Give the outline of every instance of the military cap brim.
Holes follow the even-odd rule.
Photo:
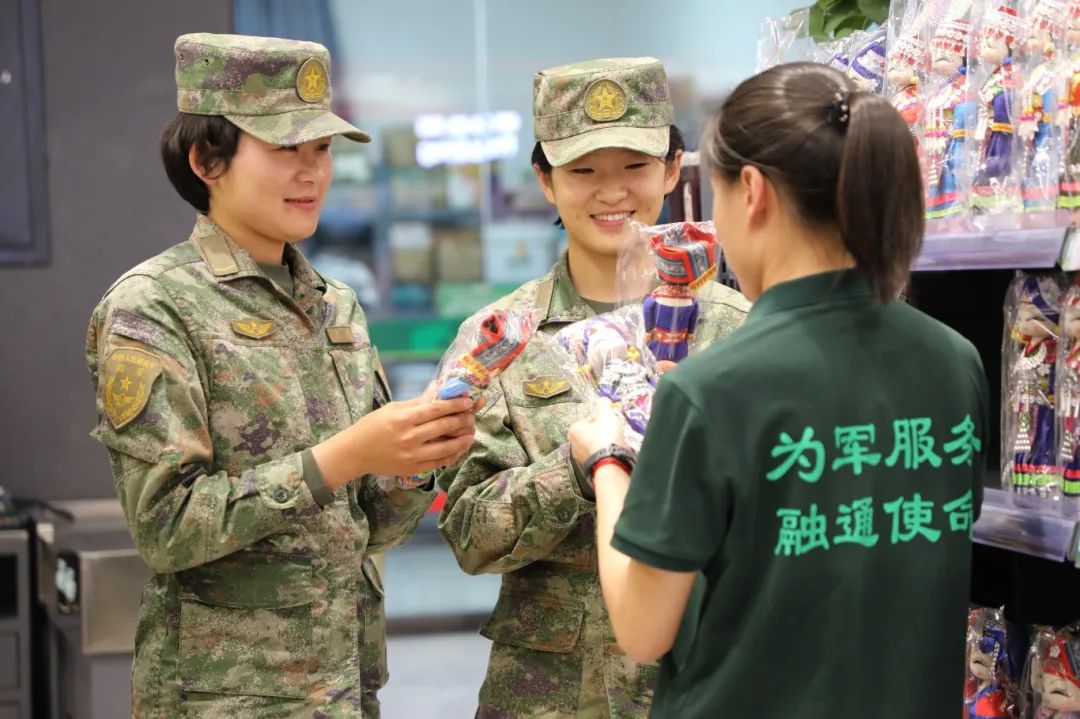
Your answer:
[[[370,135],[329,111],[321,108],[313,108],[304,110],[294,110],[276,115],[246,115],[228,114],[223,116],[242,130],[263,141],[277,145],[297,145],[324,138],[340,135],[357,142],[366,143],[371,141]]]
[[[610,148],[617,148],[635,151],[658,158],[664,158],[668,153],[670,141],[670,126],[656,127],[641,127],[611,126],[592,129],[575,136],[563,139],[541,142],[542,149],[550,164],[554,167],[563,166],[593,151]]]

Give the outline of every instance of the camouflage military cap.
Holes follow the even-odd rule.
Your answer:
[[[562,166],[594,150],[611,147],[631,149],[657,157],[665,156],[669,147],[669,127],[673,122],[673,111],[665,72],[661,62],[653,58],[615,58],[588,61],[544,70],[535,75],[533,86],[534,132],[552,166]]]
[[[221,115],[244,131],[266,142],[279,145],[294,145],[340,134],[357,142],[370,142],[370,136],[331,112],[330,59],[328,49],[317,43],[276,38],[204,33],[180,35],[175,44],[177,102],[180,112],[205,115]]]

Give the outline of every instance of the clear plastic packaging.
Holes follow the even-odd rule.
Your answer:
[[[1042,662],[1055,638],[1055,630],[1049,626],[1034,626],[1031,633],[1032,637],[1017,694],[1017,716],[1021,719],[1037,719],[1037,717],[1045,717],[1043,697],[1044,674]]]
[[[1013,685],[1008,670],[1007,646],[1008,642],[1008,628],[1001,609],[973,608],[969,613],[966,653],[966,676],[964,688],[964,716],[989,719],[1013,717],[1016,704]]]
[[[757,72],[761,72],[779,64],[809,59],[812,53],[812,42],[809,36],[809,8],[804,8],[783,17],[768,17],[761,23],[757,47]]]
[[[1022,149],[1018,142],[1016,128],[1020,120],[1020,107],[1017,103],[1018,92],[1024,83],[1019,65],[1014,58],[1022,20],[1018,8],[1009,1],[990,0],[979,4],[975,19],[971,56],[970,88],[975,94],[976,114],[969,146],[970,164],[973,169],[970,200],[974,225],[979,230],[1012,228],[1017,226],[1023,206],[1020,186]]]
[[[1020,107],[1018,134],[1021,150],[1021,189],[1025,227],[1050,227],[1061,223],[1063,219],[1058,217],[1059,178],[1064,148],[1064,126],[1067,115],[1062,108],[1064,84],[1062,76],[1062,52],[1064,48],[1067,17],[1067,6],[1064,0],[1028,0],[1025,9],[1029,22],[1025,24],[1025,38],[1021,48],[1021,66],[1023,82],[1018,103]]]
[[[852,41],[850,53],[850,60],[847,71],[848,77],[863,91],[880,94],[884,91],[886,55],[886,28],[882,27],[871,32],[865,33]]]
[[[927,182],[926,209],[929,233],[946,233],[966,229],[970,186],[970,173],[966,140],[975,123],[975,109],[968,74],[968,53],[972,30],[970,16],[971,0],[953,0],[941,23],[935,26],[931,47],[931,64],[924,118],[923,150],[926,161]]]
[[[1004,342],[1002,360],[1002,468],[1003,486],[1017,493],[1059,498],[1061,491],[1061,470],[1057,463],[1059,449],[1056,437],[1055,384],[1061,302],[1061,289],[1057,274],[1018,274],[1006,296]]]
[[[659,378],[655,359],[646,347],[641,306],[630,305],[565,326],[552,337],[538,336],[537,340],[563,370],[576,394],[593,406],[601,397],[610,400],[621,413],[626,423],[625,441],[636,451],[640,448],[652,407],[652,400]]]
[[[641,304],[646,342],[657,360],[679,362],[691,352],[701,306],[696,295],[701,288],[715,280],[720,250],[712,222],[685,222],[656,226],[632,225],[629,237],[620,249],[617,273],[617,293],[621,303]]]
[[[1062,304],[1061,330],[1056,371],[1057,455],[1057,466],[1061,468],[1061,494],[1075,504],[1080,504],[1080,274],[1071,281]]]
[[[1073,624],[1055,633],[1041,647],[1037,674],[1033,672],[1032,680],[1035,700],[1030,716],[1036,719],[1080,719],[1080,625]]]
[[[847,37],[815,44],[812,51],[811,59],[815,62],[828,65],[847,75],[851,59],[851,52],[853,45],[857,38],[863,36],[865,32],[859,32]]]
[[[538,317],[534,309],[516,308],[490,310],[474,316],[463,324],[453,344],[444,355],[435,379],[435,397],[446,399],[468,395],[475,399],[486,392],[493,380],[520,355],[536,330]]]
[[[1066,36],[1066,55],[1061,69],[1065,90],[1060,120],[1065,128],[1063,141],[1064,149],[1063,165],[1059,189],[1058,207],[1071,215],[1074,223],[1080,208],[1080,2],[1069,0]]]

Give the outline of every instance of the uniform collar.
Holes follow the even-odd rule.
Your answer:
[[[541,283],[548,281],[553,282],[551,297],[546,314],[545,323],[559,323],[579,321],[595,315],[593,311],[582,299],[575,288],[570,277],[568,262],[568,255],[565,251],[547,277],[543,279]]]
[[[841,270],[811,275],[775,285],[762,294],[753,304],[747,321],[751,322],[784,311],[811,305],[852,301],[873,301],[873,294],[869,285],[855,270]]]
[[[191,241],[218,282],[229,282],[239,278],[256,276],[266,277],[249,253],[237,244],[209,217],[200,213],[190,237]],[[290,244],[286,244],[284,252],[285,264],[289,266],[294,282],[322,292],[326,291],[326,283],[299,250]]]

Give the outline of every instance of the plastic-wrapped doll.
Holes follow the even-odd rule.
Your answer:
[[[1072,53],[1066,69],[1066,98],[1067,108],[1062,108],[1068,125],[1065,134],[1065,155],[1060,187],[1058,207],[1075,212],[1080,210],[1080,3],[1076,0],[1069,0],[1069,16],[1067,34],[1067,46]]]
[[[1013,325],[1009,335],[1010,355],[1007,359],[1008,381],[1008,410],[1011,414],[1006,423],[1008,435],[1003,442],[1003,457],[1007,454],[1011,441],[1012,459],[1008,480],[1015,492],[1044,495],[1054,492],[1061,471],[1056,467],[1057,442],[1055,436],[1055,370],[1060,303],[1060,289],[1053,277],[1047,276],[1025,276],[1021,281]]]
[[[1015,140],[1013,120],[1015,109],[1015,98],[1019,75],[1011,57],[1012,49],[1018,29],[1016,8],[1006,5],[988,8],[980,26],[978,56],[983,68],[993,68],[980,71],[980,75],[987,77],[978,90],[978,119],[975,139],[978,144],[978,165],[972,184],[972,205],[977,212],[994,214],[1019,211],[1021,207],[1020,192],[1014,173],[1014,152]]]
[[[1062,469],[1062,492],[1067,497],[1080,497],[1080,275],[1068,289],[1063,305],[1059,359],[1057,370],[1057,404],[1059,441],[1058,464]]]
[[[585,379],[595,390],[597,395],[609,399],[618,407],[627,423],[625,439],[634,450],[639,449],[644,435],[658,378],[653,357],[639,349],[642,340],[641,319],[638,308],[628,307],[614,312],[590,318],[564,327],[555,336],[555,342],[572,358],[579,376]]]
[[[482,317],[470,341],[474,342],[473,347],[449,353],[447,365],[439,372],[436,394],[440,399],[448,399],[468,394],[475,398],[488,387],[491,380],[500,373],[521,354],[535,328],[532,312],[496,309]],[[467,337],[471,333],[461,333]]]
[[[643,308],[647,345],[657,360],[679,361],[686,358],[693,338],[699,313],[699,304],[693,292],[715,277],[717,257],[717,241],[715,236],[690,223],[669,226],[666,231],[653,237],[651,245],[658,275],[662,284],[644,299]]]
[[[945,82],[930,98],[926,105],[924,141],[928,178],[926,209],[928,220],[940,220],[964,214],[968,203],[965,166],[965,147],[968,129],[973,120],[966,65],[967,49],[971,31],[971,24],[961,16],[941,23],[934,37],[932,47],[932,71],[935,77]]]
[[[1034,715],[1035,719],[1080,719],[1080,631],[1074,626],[1059,631],[1046,648],[1041,660],[1041,693],[1039,705]]]
[[[1030,645],[1026,658],[1017,699],[1017,716],[1021,719],[1035,719],[1046,714],[1039,714],[1043,708],[1042,694],[1044,681],[1043,676],[1043,659],[1048,649],[1055,639],[1055,631],[1053,627],[1040,625],[1032,628]]]
[[[861,90],[877,94],[883,92],[884,82],[886,53],[885,44],[885,28],[870,34],[859,46],[854,46],[847,74]]]
[[[1000,610],[983,608],[971,609],[969,615],[966,660],[967,677],[964,692],[965,719],[1011,719],[1013,704],[1009,695],[1008,673],[1006,667],[1006,651],[1007,633],[1005,621]]]
[[[925,61],[926,51],[925,44],[919,36],[906,35],[897,39],[893,46],[889,48],[886,73],[888,81],[895,90],[889,101],[908,125],[917,142],[916,128],[923,119],[924,109],[924,101],[919,83],[919,73],[925,69]]]
[[[1057,46],[1063,33],[1067,8],[1063,0],[1036,0],[1032,13],[1032,22],[1025,43],[1028,69],[1023,87],[1019,134],[1023,144],[1024,166],[1022,185],[1023,208],[1026,213],[1051,213],[1056,207],[1058,192],[1058,170],[1061,156],[1062,138],[1059,116],[1059,105],[1061,97],[1057,57]]]

